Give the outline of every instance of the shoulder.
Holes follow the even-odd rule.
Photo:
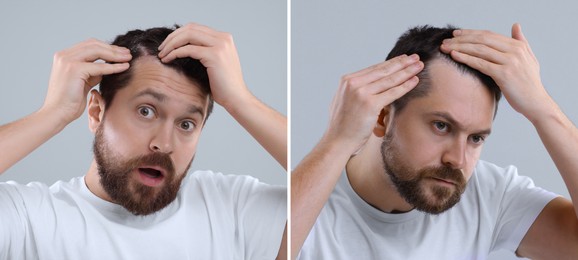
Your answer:
[[[518,182],[522,181],[531,182],[533,181],[528,177],[520,176],[516,167],[512,165],[507,166],[503,167],[497,165],[483,160],[479,160],[475,168],[472,178],[473,182],[476,182],[482,184],[487,187],[494,189],[499,188],[503,188],[513,182]]]
[[[252,176],[245,175],[225,174],[208,170],[200,170],[189,173],[187,177],[183,180],[183,187],[186,188],[201,189],[208,192],[217,192],[227,194],[252,193],[264,192],[273,193],[286,193],[286,187],[274,185],[270,185],[262,182],[258,179]]]
[[[505,167],[501,167],[486,161],[480,160],[476,166],[472,179],[480,184],[484,186],[484,190],[510,192],[522,189],[535,188],[534,181],[529,177],[518,174],[518,170],[515,166],[511,165]]]
[[[38,182],[33,182],[26,184],[22,184],[12,181],[7,181],[9,182],[0,183],[0,198],[4,199],[19,200],[26,200],[32,198],[46,196],[50,194],[50,188],[46,184]]]
[[[184,182],[188,184],[192,184],[207,185],[218,187],[228,187],[237,185],[244,186],[248,185],[265,184],[260,182],[257,178],[247,175],[242,175],[224,174],[220,172],[216,172],[209,170],[199,170],[190,173],[186,176]]]

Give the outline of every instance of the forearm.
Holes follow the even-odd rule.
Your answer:
[[[251,94],[249,92],[246,97],[237,99],[234,104],[226,105],[224,107],[257,141],[268,153],[272,155],[277,162],[287,169],[287,121],[286,117],[263,103]]]
[[[535,127],[544,145],[555,164],[565,183],[574,204],[574,211],[578,217],[578,162],[577,158],[578,152],[578,130],[553,101],[551,101],[546,113],[530,120]]]
[[[296,257],[322,209],[334,188],[346,164],[352,153],[347,150],[351,147],[326,140],[324,137],[316,146],[301,162],[294,170],[291,177],[291,252],[292,258]]]
[[[1,153],[0,160],[0,174],[4,172],[13,165],[26,156],[63,129],[67,125],[61,119],[57,117],[55,113],[50,113],[50,111],[40,110],[32,114],[14,122],[0,126],[0,149]]]

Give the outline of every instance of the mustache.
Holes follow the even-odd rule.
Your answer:
[[[167,173],[172,175],[175,174],[175,169],[174,164],[169,154],[160,152],[155,152],[136,157],[131,159],[127,163],[127,168],[132,169],[136,168],[143,165],[150,166],[157,166],[165,169]]]
[[[417,176],[421,176],[423,178],[437,178],[446,180],[454,182],[459,185],[465,185],[466,181],[461,170],[452,168],[447,166],[439,166],[435,167],[429,167],[421,170],[420,174]]]

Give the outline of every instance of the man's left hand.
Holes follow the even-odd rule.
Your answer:
[[[444,40],[441,46],[442,52],[450,54],[455,61],[465,64],[493,78],[512,107],[532,121],[553,102],[547,93],[541,81],[538,62],[521,30],[521,26],[517,23],[512,26],[512,38],[488,31],[474,30],[457,30],[453,32],[454,38]]]
[[[236,48],[231,35],[227,33],[216,31],[208,27],[202,25],[191,23],[177,29],[167,37],[159,47],[160,52],[159,57],[165,64],[177,58],[183,58],[188,57],[199,60],[207,68],[212,94],[215,101],[219,104],[228,109],[230,105],[234,105],[234,100],[245,97],[250,94],[245,85],[242,75],[241,68]]]

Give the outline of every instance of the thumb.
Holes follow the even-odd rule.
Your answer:
[[[512,38],[517,39],[515,40],[520,40],[526,43],[528,43],[528,42],[522,32],[521,25],[518,23],[514,23],[516,24],[513,24],[511,32],[512,36]]]
[[[536,56],[535,55],[530,47],[530,45],[526,38],[525,37],[522,32],[521,25],[518,23],[514,23],[516,24],[513,24],[511,32],[512,34],[512,38],[518,40],[519,40],[525,43],[530,53],[535,61],[537,62]]]

